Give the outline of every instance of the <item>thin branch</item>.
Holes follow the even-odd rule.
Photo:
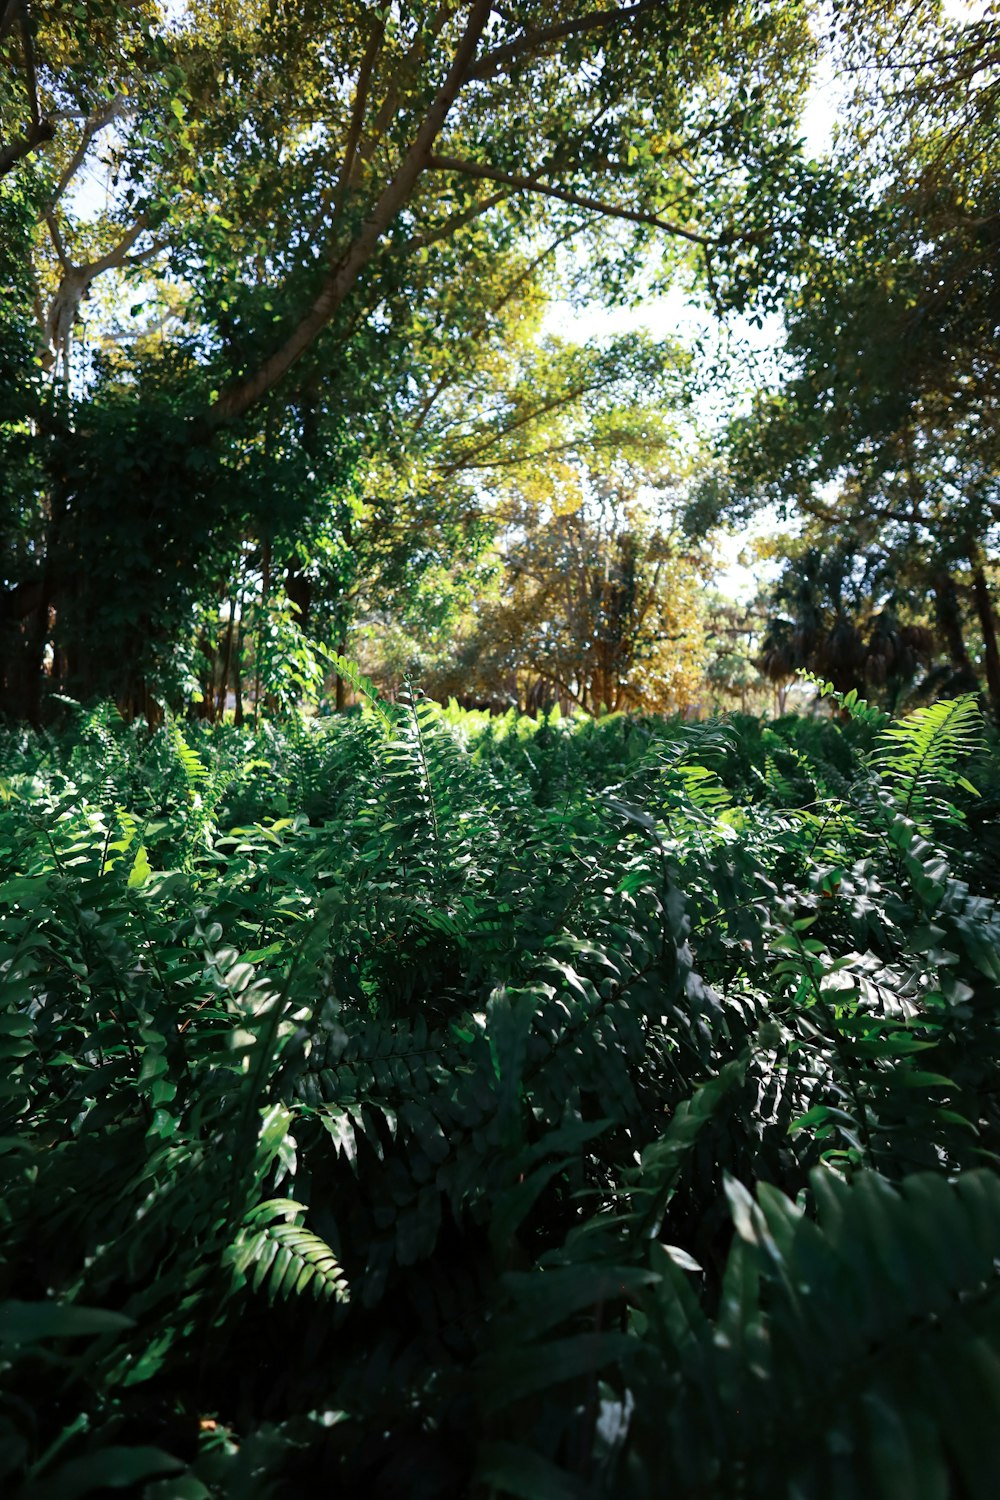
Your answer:
[[[445,0],[438,7],[427,26],[419,32],[409,50],[392,68],[393,83],[377,113],[370,135],[360,144],[358,154],[360,161],[370,161],[376,146],[396,114],[403,94],[403,83],[415,64],[420,64],[430,43],[435,41],[453,14],[456,8],[452,0]]]
[[[450,216],[433,229],[429,229],[408,239],[401,248],[407,253],[426,248],[444,239],[505,201],[512,195],[508,192],[493,194],[485,200],[474,204],[468,208]]]
[[[375,61],[383,40],[384,26],[382,19],[377,18],[372,28],[358,74],[347,138],[339,179],[334,193],[333,218],[339,217],[353,170],[361,133]]]
[[[575,230],[569,230],[562,233],[527,264],[499,298],[491,304],[488,313],[495,315],[518,294],[524,284],[545,260],[555,253],[559,247],[573,237]],[[421,406],[412,428],[413,435],[419,432],[437,400],[461,372],[453,367],[445,371]],[[474,338],[486,330],[486,314],[476,322],[471,331]],[[465,368],[464,360],[461,369]]]
[[[133,255],[127,255],[121,263],[129,265],[140,265],[144,264],[167,248],[170,243],[168,239],[157,239],[148,248]]]
[[[639,0],[635,4],[614,10],[591,12],[581,17],[526,32],[522,39],[497,48],[482,57],[470,75],[473,80],[491,79],[509,63],[526,54],[532,53],[552,42],[630,20],[658,8],[665,9],[665,0]]]
[[[31,153],[38,146],[47,142],[53,138],[55,131],[53,124],[47,120],[43,120],[37,127],[32,125],[24,136],[11,142],[0,150],[0,177],[6,175],[23,158]]]
[[[471,463],[460,461],[443,471],[443,477],[449,477],[456,472],[504,468],[514,468],[534,462],[541,459],[576,450],[580,445],[578,436],[537,450],[502,458],[488,459]],[[490,443],[499,442],[513,429],[508,429],[491,438]]]
[[[80,140],[53,191],[50,201],[50,207],[57,203],[85,161],[90,144],[95,136],[113,122],[123,111],[125,100],[122,95],[116,94],[102,110],[93,112],[85,117]]]
[[[85,160],[92,133],[88,128],[89,124],[89,119],[85,125],[80,141],[77,146],[53,191],[50,204],[54,206],[59,200],[69,184]]]
[[[446,3],[439,6],[427,29],[418,35],[406,55],[392,66],[392,86],[382,102],[370,131],[359,134],[353,145],[345,149],[344,166],[350,159],[350,166],[332,191],[328,189],[322,194],[318,213],[313,220],[310,234],[315,235],[326,218],[332,200],[336,203],[334,219],[339,215],[348,189],[359,175],[359,169],[371,162],[378,144],[397,111],[403,92],[402,81],[414,64],[420,61],[429,41],[436,38],[454,10],[453,4]],[[353,113],[358,110],[367,53],[362,62],[356,87],[349,137],[353,130]],[[361,101],[358,123],[361,133],[366,99]],[[384,26],[381,20],[378,24],[379,46],[384,38]],[[370,79],[366,79],[364,94],[370,96]],[[373,37],[369,37],[368,48],[372,46]]]
[[[592,389],[599,389],[604,382],[586,382],[554,397],[531,409],[501,431],[492,433],[483,441],[474,446],[442,470],[442,477],[446,478],[463,469],[475,467],[489,467],[493,465],[478,465],[474,462],[481,454],[533,421],[575,401]]]
[[[45,215],[45,221],[48,228],[54,249],[63,271],[68,271],[71,266],[54,212],[50,208]]]
[[[53,122],[42,117],[38,96],[37,80],[29,15],[23,0],[9,0],[0,20],[0,41],[19,19],[22,42],[22,52],[30,112],[30,123],[24,135],[0,149],[0,177],[6,175],[22,159],[28,155],[38,146],[52,139],[56,130]]]
[[[537,193],[592,212],[662,229],[703,247],[720,244],[718,237],[707,236],[651,213],[626,208],[611,204],[519,174],[511,174],[489,166],[457,158],[432,155],[427,164],[431,170],[449,171],[504,184],[516,190]]]

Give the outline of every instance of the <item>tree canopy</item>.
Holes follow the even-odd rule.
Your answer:
[[[794,116],[805,85],[812,40],[800,5],[676,7],[654,0],[622,6],[253,4],[101,5],[81,38],[75,7],[9,0],[0,43],[13,84],[4,105],[3,191],[19,241],[11,247],[17,295],[4,332],[18,363],[4,445],[21,474],[4,597],[10,660],[5,689],[10,705],[36,715],[40,664],[48,651],[50,683],[79,694],[110,690],[131,709],[176,690],[176,658],[195,603],[227,589],[250,545],[258,577],[284,567],[289,537],[311,536],[333,497],[345,516],[380,465],[440,476],[405,496],[417,528],[437,525],[442,484],[529,437],[533,421],[582,396],[590,378],[542,353],[510,359],[511,318],[557,276],[616,300],[630,295],[639,263],[652,252],[661,278],[685,263],[707,280],[766,260],[768,238],[783,233],[782,183],[794,170]],[[441,431],[442,411],[479,412],[460,442]]]
[[[882,576],[881,604],[925,616],[938,632],[957,682],[971,675],[966,628],[978,637],[977,651],[995,711],[1000,708],[1000,674],[991,561],[1000,520],[1000,450],[996,447],[1000,313],[995,273],[1000,199],[1000,72],[996,61],[1000,19],[994,4],[955,14],[931,3],[914,6],[903,37],[875,16],[863,27],[844,20],[831,42],[843,77],[853,81],[829,169],[822,231],[801,244],[784,286],[786,377],[778,387],[759,391],[746,416],[733,425],[730,448],[732,489],[716,487],[716,498],[742,515],[765,500],[803,518],[812,544],[842,558],[853,554],[861,571]]]
[[[277,0],[102,1],[81,14],[69,1],[6,0],[0,9],[2,257],[1,701],[6,712],[39,720],[47,695],[113,696],[130,715],[198,698],[209,716],[267,679],[265,637],[277,629],[286,655],[321,646],[341,651],[359,625],[402,611],[392,629],[452,630],[503,532],[508,480],[536,499],[562,485],[585,431],[606,457],[629,446],[619,417],[630,407],[677,409],[712,364],[645,341],[559,340],[545,322],[550,299],[623,305],[683,284],[722,317],[781,315],[785,378],[737,405],[722,464],[685,511],[692,541],[770,502],[805,519],[812,544],[854,557],[871,578],[906,577],[909,600],[883,592],[871,604],[936,633],[958,677],[980,669],[1000,706],[991,556],[996,522],[996,8],[874,7],[858,0],[829,14],[807,3],[489,3],[287,4]],[[833,152],[812,160],[801,139],[801,114],[824,56],[844,95]]]

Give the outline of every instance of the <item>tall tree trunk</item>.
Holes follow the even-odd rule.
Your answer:
[[[261,689],[261,661],[263,646],[264,631],[266,626],[266,614],[270,591],[271,557],[271,541],[264,541],[262,548],[262,583],[260,625],[258,630],[255,654],[254,709],[254,731],[258,729]]]
[[[242,686],[242,675],[244,639],[243,613],[241,608],[240,622],[237,633],[234,680],[235,709],[234,714],[234,722],[237,728],[243,728],[245,720]]]
[[[223,723],[224,719],[230,674],[232,667],[237,590],[234,589],[229,602],[229,612],[218,695],[217,710],[217,721]]]
[[[24,633],[22,690],[23,700],[19,715],[37,728],[41,726],[42,690],[45,650],[54,618],[52,610],[56,594],[56,555],[61,539],[66,508],[66,499],[60,488],[56,487],[49,501],[49,513],[45,531],[42,573],[36,597],[31,600],[33,607],[25,624]]]
[[[199,718],[210,723],[214,722],[216,698],[215,671],[216,661],[216,646],[205,634],[199,637],[199,648],[206,664],[201,680],[201,702],[196,714]]]
[[[971,677],[976,676],[965,643],[962,617],[957,588],[953,576],[944,568],[935,573],[932,582],[934,597],[935,618],[946,646],[951,664],[956,672]]]
[[[1000,717],[1000,651],[998,647],[996,617],[979,549],[973,556],[973,591],[976,608],[984,643],[985,672],[990,702],[995,716]]]

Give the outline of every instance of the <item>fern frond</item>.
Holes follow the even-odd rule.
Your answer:
[[[428,759],[420,712],[421,704],[411,684],[407,682],[404,701],[411,711],[414,728],[416,744],[419,756],[433,836],[436,849],[440,849],[440,829],[438,820],[434,786]]]
[[[365,699],[386,731],[391,733],[393,729],[393,721],[387,706],[382,699],[371,679],[363,675],[357,665],[345,657],[335,652],[329,652],[328,659],[333,668],[350,686],[353,690]]]
[[[235,1289],[249,1282],[254,1293],[265,1286],[269,1302],[302,1294],[310,1289],[317,1298],[345,1303],[350,1299],[347,1282],[336,1256],[324,1240],[296,1220],[305,1212],[302,1205],[290,1199],[273,1199],[261,1204],[249,1214],[226,1259],[233,1272]]]
[[[796,675],[801,680],[815,687],[820,698],[830,698],[846,716],[856,721],[874,728],[880,728],[885,724],[887,717],[884,711],[872,705],[865,699],[859,696],[857,689],[841,692],[834,687],[833,683],[808,670],[800,670]]]
[[[193,795],[207,778],[209,773],[199,756],[187,742],[178,725],[172,720],[169,727],[171,740],[177,760],[183,773],[189,792]]]
[[[677,765],[675,769],[683,784],[686,796],[692,805],[711,815],[716,816],[732,804],[732,796],[715,771],[709,767],[685,762]]]
[[[905,815],[918,815],[932,800],[936,790],[958,786],[975,795],[975,789],[957,769],[959,763],[981,747],[983,720],[976,694],[968,694],[951,700],[943,700],[917,709],[883,730],[875,762],[893,797]]]

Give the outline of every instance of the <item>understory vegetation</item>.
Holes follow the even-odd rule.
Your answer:
[[[975,697],[938,702],[895,722],[848,694],[828,719],[495,718],[407,696],[388,707],[354,674],[364,704],[347,716],[258,727],[125,724],[113,709],[73,710],[62,730],[4,730],[0,820],[0,1168],[0,1486],[25,1500],[120,1491],[155,1497],[315,1495],[538,1497],[964,1497],[992,1500],[1000,1452],[1000,1215],[997,991],[1000,980],[1000,776]]]

